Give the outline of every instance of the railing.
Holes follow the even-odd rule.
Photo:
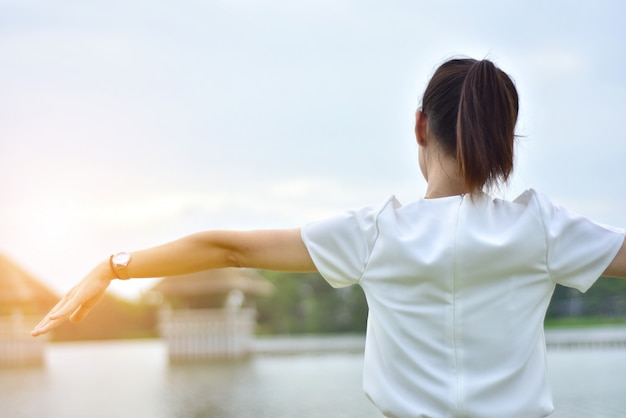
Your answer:
[[[44,361],[45,336],[35,338],[30,335],[30,331],[40,318],[25,316],[19,312],[6,316],[0,316],[0,367],[14,367],[21,366],[42,365]]]
[[[294,336],[258,336],[254,342],[254,353],[261,355],[319,354],[334,352],[363,352],[365,343],[365,335],[296,335]],[[549,350],[562,349],[626,349],[626,327],[596,327],[592,328],[562,329],[549,329],[545,331],[545,337],[546,345]]]
[[[596,348],[594,349],[613,348],[618,348],[622,349],[626,348],[626,327],[595,327],[591,328],[563,329],[556,329],[546,330],[545,335],[547,348],[552,349]]]
[[[245,308],[243,309],[207,309],[175,310],[165,309],[160,312],[159,325],[160,335],[167,341],[169,358],[174,361],[183,361],[220,358],[238,358],[252,354],[256,312],[254,309]]]
[[[365,335],[345,334],[338,334],[334,335],[296,335],[286,336],[282,335],[268,336],[257,336],[254,342],[254,353],[258,355],[288,355],[311,354],[344,353],[363,353],[365,345]]]

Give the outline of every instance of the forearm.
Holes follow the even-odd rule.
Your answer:
[[[308,271],[317,271],[301,239],[299,229],[283,230],[225,231],[207,231],[198,233],[158,246],[143,250],[132,252],[131,260],[125,270],[125,275],[130,278],[142,278],[172,276],[186,274],[204,270],[229,267],[244,267],[260,269],[297,272]]]
[[[238,251],[234,242],[233,232],[219,231],[205,231],[157,246],[132,252],[130,261],[123,274],[130,278],[148,278],[180,275],[210,269],[238,266]],[[109,260],[101,262],[108,266]]]

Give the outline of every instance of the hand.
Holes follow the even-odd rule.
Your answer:
[[[89,312],[102,298],[111,281],[114,277],[110,270],[108,262],[103,262],[93,270],[68,292],[50,311],[35,328],[31,331],[31,335],[36,336],[44,334],[57,327],[69,319],[72,322],[78,322],[84,318]]]

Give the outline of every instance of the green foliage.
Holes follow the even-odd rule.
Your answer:
[[[356,286],[333,290],[318,273],[302,274],[290,274],[271,272],[263,272],[264,276],[275,285],[276,291],[273,295],[259,299],[257,303],[259,311],[259,329],[260,333],[278,334],[352,332],[365,332],[367,316],[367,304],[361,288]],[[607,278],[601,278],[584,294],[575,289],[557,286],[547,313],[546,322],[548,326],[577,326],[626,323],[626,280]]]
[[[367,306],[364,294],[357,285],[339,289],[334,289],[317,273],[292,273],[262,272],[263,276],[275,286],[275,292],[271,295],[257,299],[258,317],[258,332],[266,334],[325,333],[354,332],[361,333],[365,332],[367,317]]]
[[[575,289],[565,287],[558,285],[553,296],[550,306],[547,313],[547,320],[553,320],[557,318],[575,317],[615,319],[622,318],[626,318],[626,280],[601,277],[586,293],[582,293]]]
[[[93,340],[139,338],[156,337],[156,308],[119,299],[107,293],[83,321],[77,324],[67,323],[54,330],[52,341]]]
[[[258,329],[259,334],[338,333],[365,333],[368,309],[365,297],[360,287],[356,286],[334,289],[317,273],[298,274],[263,271],[262,275],[275,286],[275,292],[271,295],[257,298],[258,320]],[[626,324],[626,280],[601,278],[585,295],[574,289],[557,286],[546,316],[546,326],[558,327],[567,326],[590,326],[606,324]],[[55,330],[53,341],[77,340],[156,337],[156,307],[138,304],[119,299],[107,294],[81,324],[66,324]],[[185,307],[205,305],[211,301],[203,300],[186,300]]]
[[[626,317],[611,318],[603,317],[553,317],[551,318],[546,318],[544,325],[547,328],[577,328],[592,327],[612,325],[626,326]]]

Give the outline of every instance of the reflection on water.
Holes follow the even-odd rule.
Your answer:
[[[46,368],[0,370],[0,401],[2,416],[31,418],[114,417],[186,418],[191,417],[258,417],[262,418],[301,417],[381,417],[363,394],[361,387],[362,354],[340,354],[258,357],[242,362],[184,365],[168,365],[165,347],[159,340],[112,342],[51,344],[46,353]],[[557,410],[552,417],[626,417],[626,350],[577,350],[554,350],[549,352],[549,364]]]
[[[626,417],[626,350],[622,349],[589,350],[581,349],[563,350],[548,351],[548,363],[553,389],[556,411],[551,417],[570,418],[568,417],[593,418]]]

